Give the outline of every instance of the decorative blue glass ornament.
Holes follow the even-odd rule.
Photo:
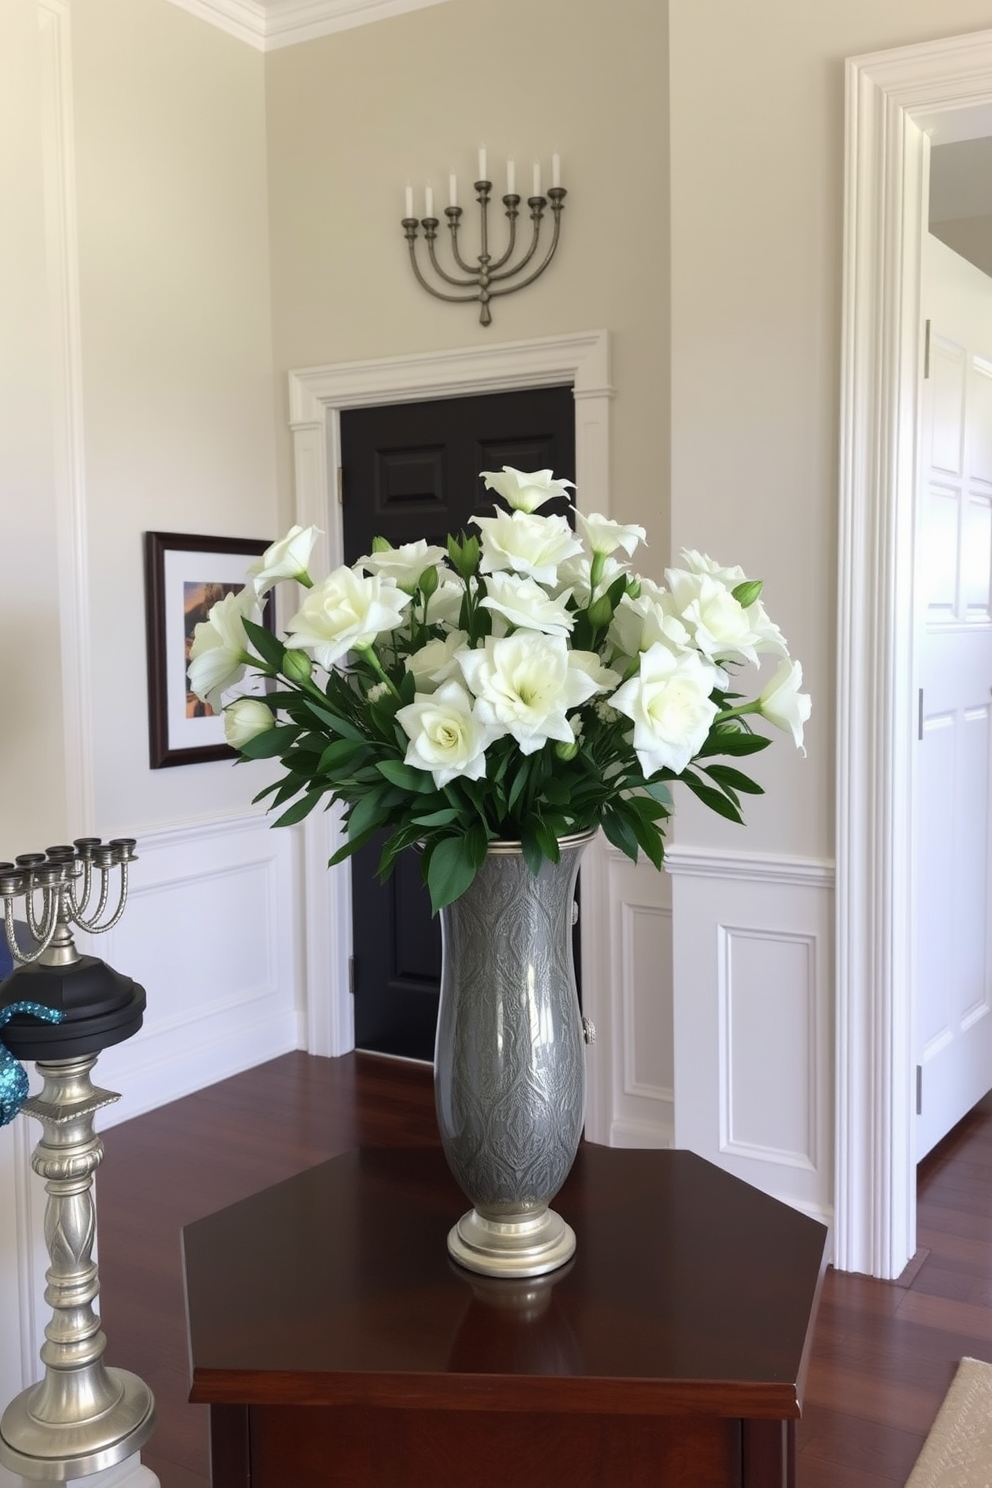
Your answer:
[[[5,1046],[0,1033],[0,1127],[9,1124],[18,1113],[29,1093],[29,1083],[26,1071]],[[35,1002],[23,1001],[10,1004],[0,1009],[0,1030],[15,1014],[27,1015],[49,1023],[60,1023],[64,1016],[63,1012]]]

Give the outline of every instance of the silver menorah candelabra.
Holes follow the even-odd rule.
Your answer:
[[[436,298],[455,303],[480,302],[480,324],[488,326],[492,319],[490,303],[493,298],[506,295],[530,285],[547,269],[558,247],[561,216],[567,191],[558,183],[558,156],[554,157],[554,183],[545,193],[541,191],[539,166],[535,165],[532,195],[527,200],[532,228],[530,242],[516,263],[510,263],[515,250],[521,197],[516,191],[512,161],[508,163],[508,189],[501,199],[509,226],[507,246],[501,255],[494,259],[489,250],[489,209],[493,182],[485,178],[485,150],[480,150],[480,179],[473,184],[480,213],[480,250],[474,266],[463,256],[458,239],[464,210],[457,205],[455,176],[450,177],[450,203],[444,210],[450,235],[451,254],[458,273],[452,274],[439,264],[436,248],[440,220],[433,212],[433,191],[429,185],[425,194],[425,216],[420,220],[412,214],[412,191],[407,187],[406,214],[402,221],[413,271],[420,285]],[[417,255],[418,226],[423,228],[428,260],[439,281],[469,293],[450,293],[430,283],[421,269]],[[530,268],[537,253],[544,215],[549,207],[553,217],[553,229],[543,257],[536,267]]]
[[[98,1268],[92,1256],[97,1232],[92,1177],[104,1154],[92,1122],[97,1111],[121,1098],[92,1084],[90,1074],[100,1051],[131,1036],[142,1024],[145,990],[94,957],[80,954],[73,941],[73,928],[94,934],[110,930],[121,918],[127,898],[129,864],[135,860],[134,839],[85,839],[0,864],[0,894],[7,940],[18,967],[0,986],[0,1054],[10,1064],[33,1059],[44,1083],[40,1094],[23,1100],[23,1110],[40,1121],[44,1132],[31,1160],[46,1186],[45,1238],[49,1256],[45,1299],[53,1309],[41,1350],[44,1378],[14,1399],[0,1418],[0,1462],[27,1479],[61,1482],[101,1471],[136,1453],[154,1427],[154,1402],[150,1390],[136,1375],[103,1364],[106,1339],[93,1305],[99,1292]],[[20,901],[30,946],[18,939],[16,909]]]

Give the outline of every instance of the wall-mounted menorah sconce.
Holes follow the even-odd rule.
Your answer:
[[[129,864],[135,860],[134,839],[84,839],[0,864],[0,896],[8,945],[19,966],[0,985],[0,1054],[12,1061],[34,1060],[45,1084],[38,1095],[21,1101],[27,1082],[7,1081],[16,1102],[3,1119],[20,1109],[39,1120],[44,1132],[32,1156],[32,1167],[46,1182],[45,1237],[49,1255],[45,1298],[53,1310],[42,1348],[43,1378],[14,1399],[0,1417],[0,1463],[27,1479],[61,1483],[103,1470],[138,1452],[156,1422],[153,1396],[141,1378],[103,1364],[106,1339],[93,1305],[100,1289],[96,1262],[91,1258],[97,1237],[92,1177],[104,1154],[93,1125],[96,1111],[120,1099],[116,1093],[93,1086],[89,1076],[101,1050],[128,1038],[142,1027],[145,989],[95,957],[80,954],[73,942],[73,927],[93,933],[110,930],[124,912]],[[17,935],[17,919],[26,927],[31,946]]]
[[[440,219],[434,215],[433,190],[429,184],[425,192],[425,215],[421,220],[413,215],[413,189],[406,187],[406,213],[402,221],[414,275],[425,290],[435,297],[453,303],[480,302],[479,323],[488,326],[492,320],[490,304],[495,297],[507,295],[532,284],[547,268],[556,252],[566,191],[560,184],[560,163],[558,155],[553,156],[552,184],[545,193],[541,190],[540,165],[535,162],[532,194],[527,199],[532,229],[530,242],[516,263],[510,263],[515,250],[521,197],[515,190],[515,163],[507,162],[507,190],[501,199],[509,226],[507,246],[499,257],[494,258],[489,250],[489,213],[492,185],[486,174],[486,151],[479,149],[479,179],[473,184],[480,211],[480,251],[473,266],[462,253],[459,240],[463,211],[457,204],[457,182],[453,173],[449,178],[449,204],[444,210],[450,235],[451,254],[458,273],[450,273],[439,263],[436,248]],[[418,227],[423,227],[428,262],[440,281],[464,293],[451,293],[429,282],[417,259]],[[542,259],[531,269],[538,250],[544,214],[549,207],[553,218],[553,229]]]

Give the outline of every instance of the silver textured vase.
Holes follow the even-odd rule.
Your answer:
[[[575,1250],[575,1233],[549,1206],[573,1164],[583,1126],[585,1099],[585,1043],[576,990],[571,943],[573,895],[581,854],[594,832],[561,839],[559,863],[544,862],[536,878],[527,866],[519,843],[494,842],[471,887],[442,912],[442,981],[435,1059],[435,1102],[444,1152],[455,1179],[474,1206],[450,1231],[447,1248],[455,1259],[476,1273],[512,1277],[539,1276],[564,1264]]]

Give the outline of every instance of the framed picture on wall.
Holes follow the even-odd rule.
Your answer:
[[[234,758],[237,754],[225,741],[222,717],[190,692],[188,674],[189,652],[196,624],[206,619],[213,604],[229,593],[241,590],[251,558],[262,554],[270,544],[266,541],[158,532],[145,533],[145,564],[150,764],[152,769]],[[261,623],[274,631],[274,609],[271,592],[265,602]]]

